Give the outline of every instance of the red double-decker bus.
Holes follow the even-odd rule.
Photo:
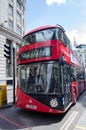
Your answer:
[[[62,26],[58,25],[54,26],[46,26],[40,27],[31,31],[26,35],[23,37],[22,41],[22,45],[19,51],[18,58],[18,80],[16,96],[16,103],[18,107],[25,109],[43,112],[52,113],[62,113],[66,112],[71,105],[76,103],[76,101],[80,94],[84,91],[85,87],[85,83],[84,68],[83,63],[72,50],[70,41],[66,35],[66,34]]]

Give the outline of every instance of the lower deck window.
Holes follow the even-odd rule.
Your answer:
[[[61,93],[61,86],[60,71],[60,67],[58,61],[52,61],[50,62],[44,62],[31,64],[25,65],[21,65],[20,68],[20,85],[21,89],[27,93],[37,93],[35,94],[40,93]]]

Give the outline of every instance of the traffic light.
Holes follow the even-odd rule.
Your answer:
[[[4,52],[5,52],[4,56],[6,57],[9,64],[11,63],[11,44],[10,43],[6,43],[5,45],[4,43]]]

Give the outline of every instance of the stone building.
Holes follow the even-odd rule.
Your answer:
[[[11,58],[11,64],[9,64],[4,56],[4,44],[8,43],[11,44],[11,48],[15,48],[17,54],[17,51],[21,43],[21,39],[25,32],[24,20],[25,14],[24,16],[25,10],[25,8],[26,0],[0,0],[0,84],[12,84],[13,78],[13,62],[12,55]],[[12,50],[11,52],[11,55],[13,54]],[[16,64],[16,69],[17,67],[17,62]],[[16,54],[15,57],[16,59]]]
[[[86,73],[86,44],[81,44],[77,46],[76,49],[78,54],[81,59],[83,59],[85,68],[85,75]]]

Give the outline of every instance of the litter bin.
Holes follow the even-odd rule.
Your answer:
[[[2,107],[2,106],[7,104],[7,91],[6,87],[7,89],[6,85],[0,85],[0,107]]]

